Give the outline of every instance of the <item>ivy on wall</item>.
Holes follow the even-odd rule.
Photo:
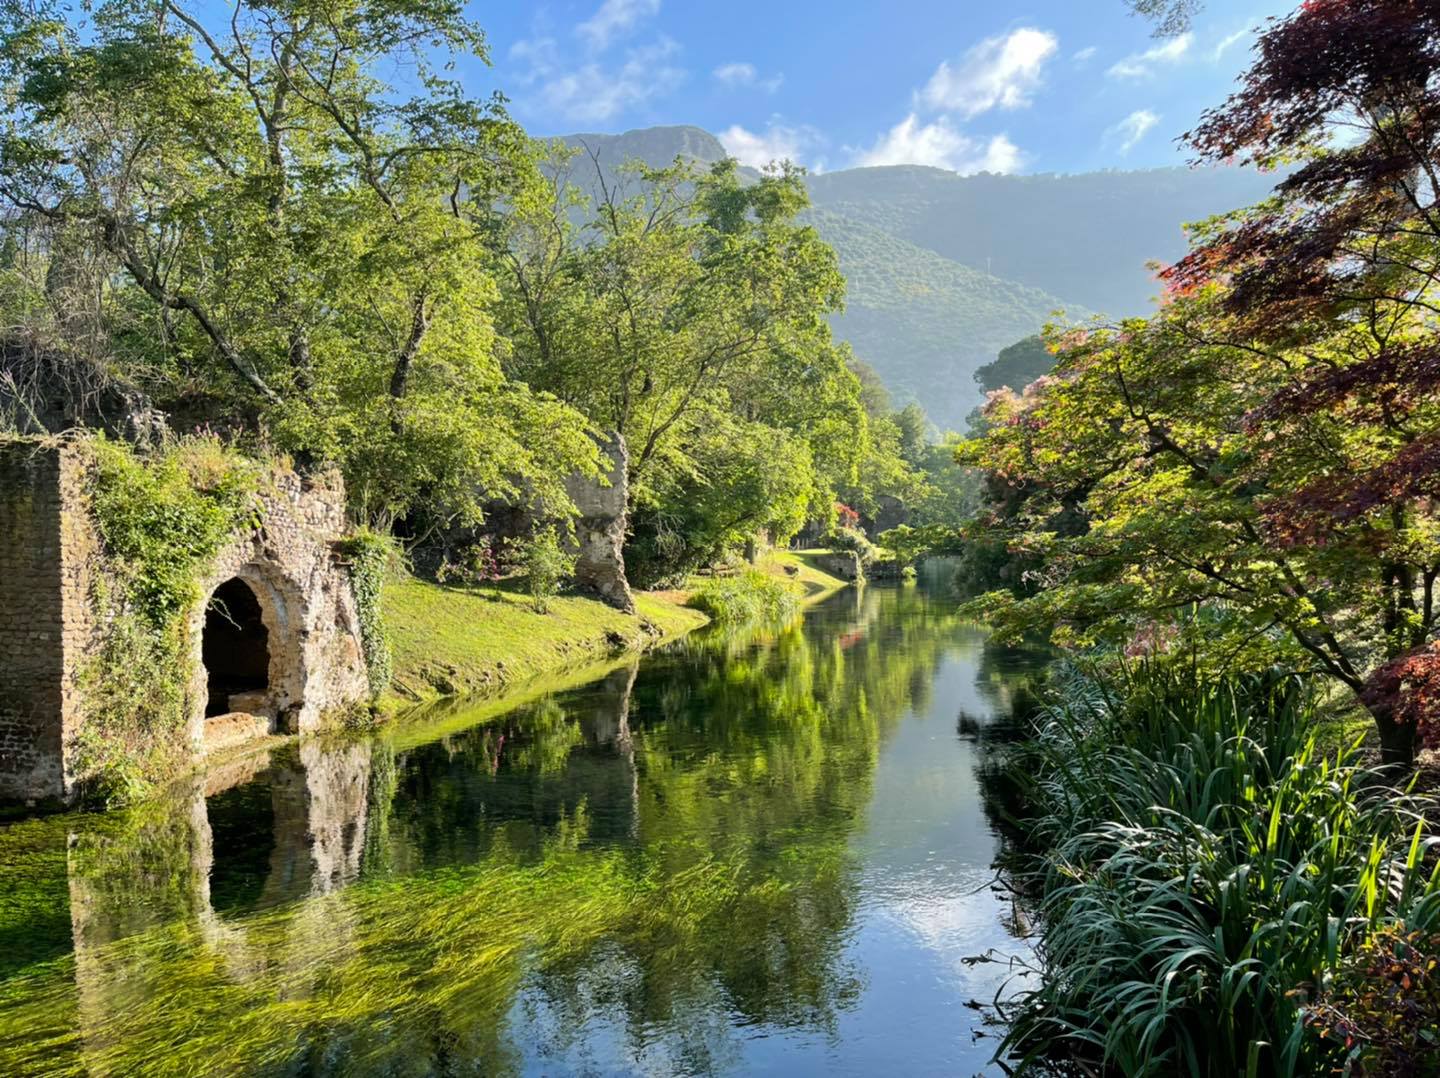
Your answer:
[[[347,558],[357,610],[362,645],[369,675],[372,701],[380,698],[389,686],[393,671],[392,653],[384,624],[382,604],[384,584],[399,556],[394,540],[377,532],[362,529],[347,538],[340,549]]]
[[[207,437],[183,439],[143,456],[128,446],[97,437],[85,443],[90,462],[89,508],[99,534],[103,554],[92,600],[103,631],[94,654],[79,674],[85,717],[70,748],[83,802],[107,808],[141,797],[179,752],[188,713],[189,673],[185,616],[201,598],[199,577],[237,528],[257,524],[263,467]]]

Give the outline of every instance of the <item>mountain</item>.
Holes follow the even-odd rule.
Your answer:
[[[1148,262],[1173,263],[1186,249],[1182,225],[1257,202],[1268,194],[1275,179],[1253,170],[1230,168],[1107,171],[1075,175],[961,175],[918,165],[845,170],[809,178],[813,205],[874,226],[965,265],[1063,297],[1071,303],[1117,317],[1144,313],[1157,290]]]
[[[992,360],[1002,348],[1036,331],[1063,302],[1051,294],[962,265],[874,226],[827,209],[815,209],[808,218],[836,250],[848,284],[847,310],[833,321],[837,336],[850,342],[856,354],[876,367],[898,404],[918,400],[941,428],[960,429],[967,412],[981,400],[981,389],[973,380],[975,369]],[[1080,318],[1088,312],[1072,308],[1066,314]]]
[[[813,206],[808,217],[837,252],[850,286],[846,312],[833,321],[838,335],[881,374],[899,403],[918,400],[941,428],[958,429],[983,394],[972,376],[1004,347],[1038,330],[1058,308],[1071,320],[1097,312],[1116,317],[1146,313],[1157,290],[1148,262],[1172,262],[1186,250],[1182,224],[1256,202],[1268,193],[1274,178],[1244,169],[1163,169],[1035,176],[963,175],[920,165],[849,169],[808,177]],[[641,129],[616,135],[586,134],[563,136],[564,142],[587,147],[608,180],[626,159],[661,166],[680,156],[709,164],[726,156],[720,141],[693,125]]]
[[[678,156],[707,164],[716,162],[727,156],[723,146],[715,136],[697,126],[677,125],[638,129],[619,134],[583,133],[560,136],[560,141],[595,153],[603,168],[610,172],[627,161],[640,160],[653,167],[660,167],[670,164]]]

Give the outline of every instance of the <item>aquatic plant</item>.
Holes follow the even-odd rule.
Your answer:
[[[1337,1062],[1344,1052],[1305,1028],[1305,1002],[1367,939],[1401,921],[1419,931],[1440,924],[1440,867],[1432,866],[1435,840],[1425,838],[1425,815],[1436,816],[1437,803],[1390,788],[1345,749],[1328,758],[1316,749],[1314,697],[1302,679],[1269,675],[1233,677],[1207,683],[1176,665],[1146,663],[1124,670],[1113,684],[1077,675],[1063,681],[1060,700],[1037,719],[1033,737],[1013,760],[1028,772],[1029,834],[1038,853],[1019,869],[1019,879],[1039,894],[1041,983],[1019,995],[1001,1052],[1027,1062],[1070,1055],[1125,1075],[1293,1075],[1314,1073]]]

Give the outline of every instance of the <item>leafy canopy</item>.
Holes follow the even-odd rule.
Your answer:
[[[1056,624],[1070,640],[1133,640],[1148,623],[1176,623],[1205,636],[1222,663],[1302,658],[1349,688],[1373,712],[1389,757],[1408,760],[1419,732],[1437,728],[1404,695],[1431,689],[1426,661],[1436,636],[1436,580],[1440,573],[1440,397],[1440,351],[1434,332],[1440,274],[1440,12],[1403,0],[1313,0],[1262,34],[1255,63],[1231,101],[1207,114],[1190,139],[1205,160],[1235,157],[1266,166],[1299,161],[1265,204],[1198,227],[1190,254],[1166,273],[1170,300],[1157,316],[1052,339],[1060,357],[1055,374],[991,402],[987,433],[960,451],[1021,497],[996,526],[1009,546],[1040,563],[1032,578],[1049,585],[1028,598],[994,592],[981,603],[1012,627]],[[1079,506],[1086,523],[1072,535],[1059,527],[1066,506]]]

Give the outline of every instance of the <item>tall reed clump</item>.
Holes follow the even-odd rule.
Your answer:
[[[786,580],[752,569],[727,577],[716,577],[703,584],[689,599],[688,605],[705,613],[717,624],[745,624],[760,621],[783,621],[793,617],[799,609],[799,596],[796,586]]]
[[[1388,787],[1344,750],[1328,759],[1315,748],[1313,697],[1298,678],[1260,675],[1203,682],[1194,672],[1144,663],[1109,683],[1075,674],[1060,684],[1060,702],[1045,710],[1013,765],[1027,770],[1029,849],[1018,875],[1039,894],[1039,984],[1018,995],[1001,1055],[1024,1061],[1085,1059],[1087,1072],[1133,1075],[1262,1076],[1318,1074],[1363,1055],[1364,1045],[1326,1038],[1311,1008],[1352,953],[1397,924],[1422,932],[1440,927],[1440,874],[1424,818],[1440,819],[1435,802]]]

